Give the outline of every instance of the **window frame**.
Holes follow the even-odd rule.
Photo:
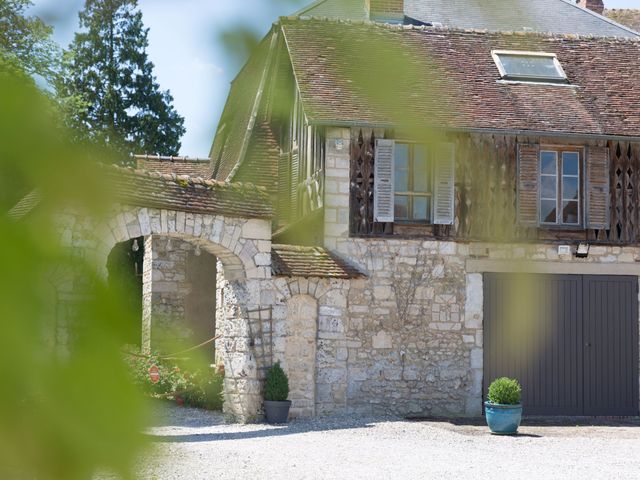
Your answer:
[[[428,144],[415,141],[401,140],[395,140],[395,145],[397,150],[398,145],[406,145],[409,147],[408,170],[408,179],[410,188],[406,191],[396,191],[394,182],[394,223],[409,225],[433,225],[433,217],[434,173],[435,175],[432,147]],[[427,170],[429,177],[428,192],[417,192],[414,190],[414,150],[416,146],[420,146],[424,148],[427,165]],[[413,205],[414,197],[421,197],[429,199],[429,204],[427,209],[428,219],[413,219]],[[408,198],[407,210],[410,215],[409,218],[400,218],[395,214],[396,196],[403,196]],[[395,176],[396,160],[394,154],[394,178]]]
[[[584,148],[573,146],[563,146],[541,145],[539,150],[538,159],[538,180],[539,184],[538,195],[538,222],[541,227],[551,228],[572,229],[580,229],[584,228],[585,222],[584,214],[585,210],[584,205],[584,176],[585,172],[584,159],[585,159]],[[555,200],[556,204],[556,222],[544,222],[542,216],[542,201],[545,200],[542,195],[542,180],[543,176],[551,176],[542,173],[542,157],[544,153],[553,153],[556,157],[555,175],[556,179],[555,199],[545,199],[548,201]],[[564,194],[563,177],[577,177],[578,188],[577,190],[578,196],[577,200],[571,199],[565,201],[576,201],[578,209],[577,223],[565,223],[562,218],[563,212]],[[563,174],[564,156],[565,153],[574,153],[578,155],[578,175],[567,175]]]
[[[491,55],[499,71],[502,80],[538,83],[544,83],[565,84],[569,83],[567,76],[562,66],[555,53],[527,51],[505,50],[492,50]],[[561,77],[555,77],[531,75],[525,75],[511,74],[507,72],[500,57],[501,55],[505,56],[522,57],[530,57],[551,58],[557,71]]]

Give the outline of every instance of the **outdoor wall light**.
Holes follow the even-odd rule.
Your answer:
[[[138,252],[140,248],[137,240],[136,238],[133,242],[132,247],[132,251],[134,252]]]
[[[591,245],[585,242],[582,242],[578,244],[578,245],[575,256],[578,258],[587,258],[589,254],[590,246]]]

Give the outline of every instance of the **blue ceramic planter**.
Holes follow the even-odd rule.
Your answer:
[[[511,435],[516,434],[521,422],[522,414],[522,405],[510,405],[494,404],[489,402],[485,402],[485,414],[487,423],[492,433],[504,435]]]

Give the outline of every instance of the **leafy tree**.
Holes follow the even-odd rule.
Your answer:
[[[85,7],[80,14],[80,29],[69,48],[71,57],[68,77],[65,82],[67,95],[80,94],[88,104],[86,111],[80,112],[74,120],[75,125],[91,142],[117,149],[123,155],[129,153],[156,153],[164,155],[177,155],[180,147],[180,139],[184,132],[184,120],[172,106],[173,99],[168,91],[161,91],[153,73],[153,63],[148,60],[146,49],[148,45],[148,29],[144,28],[141,13],[137,7],[137,0],[86,0]]]
[[[27,15],[26,10],[33,4],[31,0],[0,0],[0,48],[6,58],[13,58],[29,75],[38,75],[50,82],[54,82],[61,69],[62,52],[58,45],[51,39],[53,29],[38,17]]]

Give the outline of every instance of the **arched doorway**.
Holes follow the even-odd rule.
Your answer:
[[[218,345],[222,346],[220,356],[225,368],[225,410],[242,422],[255,418],[262,404],[261,384],[256,363],[255,347],[260,341],[250,323],[250,312],[260,311],[262,291],[271,280],[271,221],[272,211],[267,193],[251,185],[229,184],[207,180],[114,169],[106,169],[105,180],[114,186],[114,203],[97,218],[74,208],[60,215],[58,221],[63,245],[74,249],[99,269],[98,274],[108,279],[107,259],[116,245],[144,237],[146,242],[153,237],[169,238],[186,242],[201,252],[206,252],[217,259],[216,280],[207,283],[213,288],[217,280],[220,298],[225,298],[224,304],[216,308],[217,322],[222,317],[225,325],[217,329],[221,336]],[[150,333],[141,339],[142,346],[150,345],[152,330],[147,328]],[[73,290],[77,282],[72,278],[63,288]],[[209,307],[200,304],[193,307],[195,312]],[[72,309],[68,309],[68,319],[76,320]],[[149,269],[150,281],[153,285],[153,269]],[[200,263],[198,259],[193,259],[192,264]],[[87,321],[79,317],[77,321]]]
[[[150,235],[144,241],[144,252],[142,280],[142,309],[141,313],[144,342],[144,350],[158,352],[166,354],[184,350],[206,342],[214,337],[216,330],[216,298],[217,258],[199,246],[180,238],[158,235]],[[210,342],[203,346],[199,352],[209,363],[213,363],[215,358],[215,342]]]
[[[116,244],[111,251],[107,259],[107,267],[108,275],[107,279],[108,287],[114,294],[114,296],[122,300],[126,309],[137,322],[125,322],[121,328],[122,341],[127,345],[140,349],[142,344],[142,310],[144,242],[144,237],[140,237]]]

